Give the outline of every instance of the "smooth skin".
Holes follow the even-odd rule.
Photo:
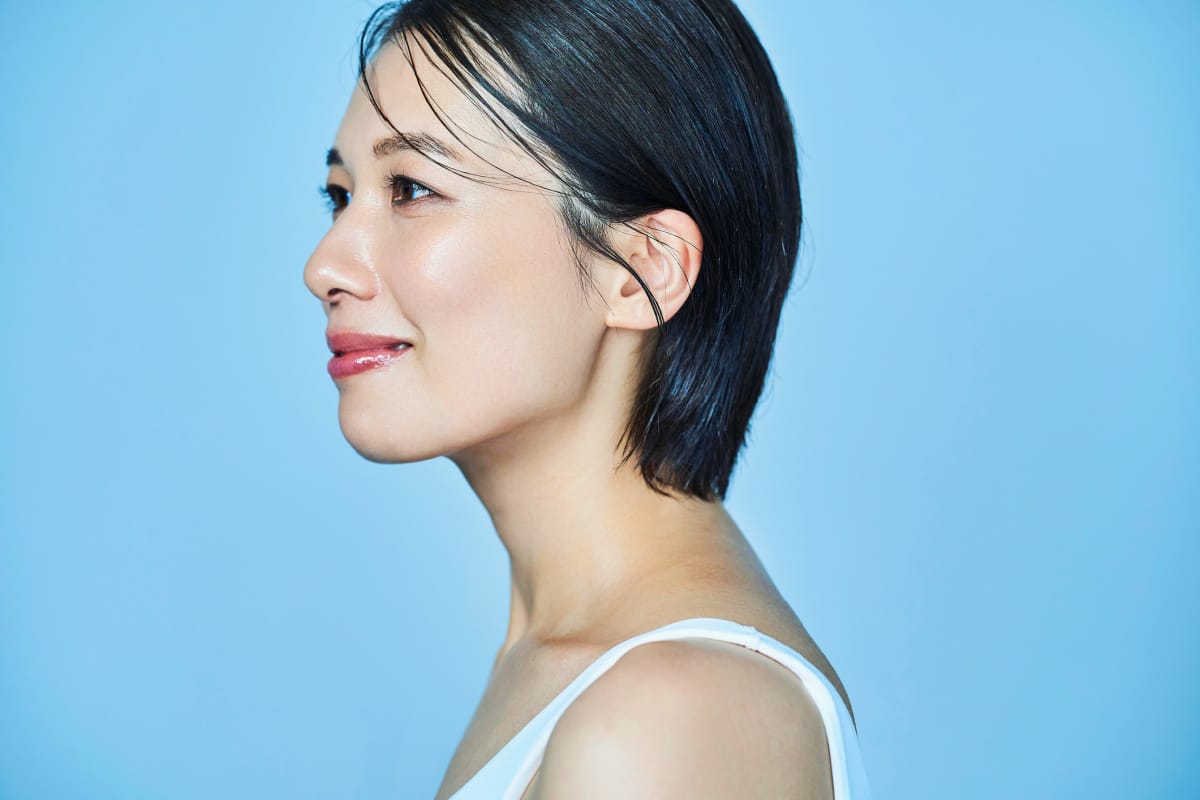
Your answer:
[[[381,106],[398,130],[434,137],[449,146],[443,155],[386,145],[394,135],[357,86],[335,138],[336,157],[328,176],[335,220],[305,266],[305,283],[327,310],[329,331],[385,334],[412,342],[412,350],[383,369],[338,380],[340,425],[351,445],[370,460],[393,463],[447,456],[457,465],[489,513],[511,563],[511,619],[483,696],[436,794],[447,799],[597,656],[624,639],[682,618],[709,616],[750,624],[803,654],[841,688],[836,675],[778,591],[722,503],[657,495],[630,465],[620,467],[619,440],[631,408],[641,352],[655,334],[654,314],[640,286],[626,270],[595,257],[589,264],[593,285],[581,283],[572,250],[556,211],[555,178],[513,144],[439,70],[409,36],[415,68],[453,133],[431,112],[400,44],[389,43],[377,54],[367,78]],[[698,639],[645,644],[628,653],[569,707],[550,739],[542,766],[524,797],[538,800],[760,798],[833,798],[828,749],[820,716],[799,679],[780,664],[736,645]],[[664,208],[612,233],[611,241],[652,288],[668,320],[685,303],[702,267],[703,241],[690,215]],[[472,181],[442,165],[487,178]]]

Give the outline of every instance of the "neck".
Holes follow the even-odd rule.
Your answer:
[[[659,586],[692,568],[713,569],[714,559],[727,561],[746,544],[721,503],[658,494],[648,487],[632,463],[621,466],[610,437],[588,436],[579,426],[560,421],[545,425],[538,433],[523,431],[520,444],[509,442],[484,456],[478,453],[454,459],[488,511],[510,559],[512,585],[510,618],[505,650],[520,639],[546,641],[596,629],[640,587]]]

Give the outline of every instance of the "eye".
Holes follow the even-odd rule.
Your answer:
[[[324,186],[318,186],[318,192],[323,197],[329,211],[335,219],[338,215],[349,203],[351,199],[351,193],[343,187],[336,184],[331,183]]]
[[[400,205],[422,199],[435,194],[432,190],[404,175],[394,173],[387,176],[387,184],[391,192],[393,205]]]

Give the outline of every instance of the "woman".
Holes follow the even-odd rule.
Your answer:
[[[768,367],[779,315],[797,255],[801,217],[795,145],[787,108],[767,56],[730,0],[413,0],[381,7],[365,26],[360,45],[360,79],[328,156],[327,194],[334,222],[305,267],[305,282],[325,307],[342,431],[362,456],[383,463],[452,458],[487,509],[511,561],[511,617],[484,694],[443,780],[437,798],[863,798],[866,792],[847,698],[834,672],[773,583],[721,503]]]

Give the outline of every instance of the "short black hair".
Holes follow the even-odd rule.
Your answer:
[[[723,499],[768,372],[781,310],[793,275],[802,221],[797,149],[789,110],[771,63],[755,33],[731,0],[408,0],[379,6],[364,26],[359,41],[359,78],[378,114],[387,121],[366,80],[370,60],[386,42],[401,44],[412,63],[405,33],[430,49],[447,75],[517,143],[561,181],[559,211],[580,255],[590,250],[625,266],[647,292],[659,325],[646,354],[635,399],[621,442],[626,462],[633,457],[650,488],[709,500]],[[665,324],[656,299],[634,269],[608,244],[607,231],[668,207],[691,215],[703,237],[702,265],[688,300]],[[505,86],[519,86],[519,97],[504,90]]]

